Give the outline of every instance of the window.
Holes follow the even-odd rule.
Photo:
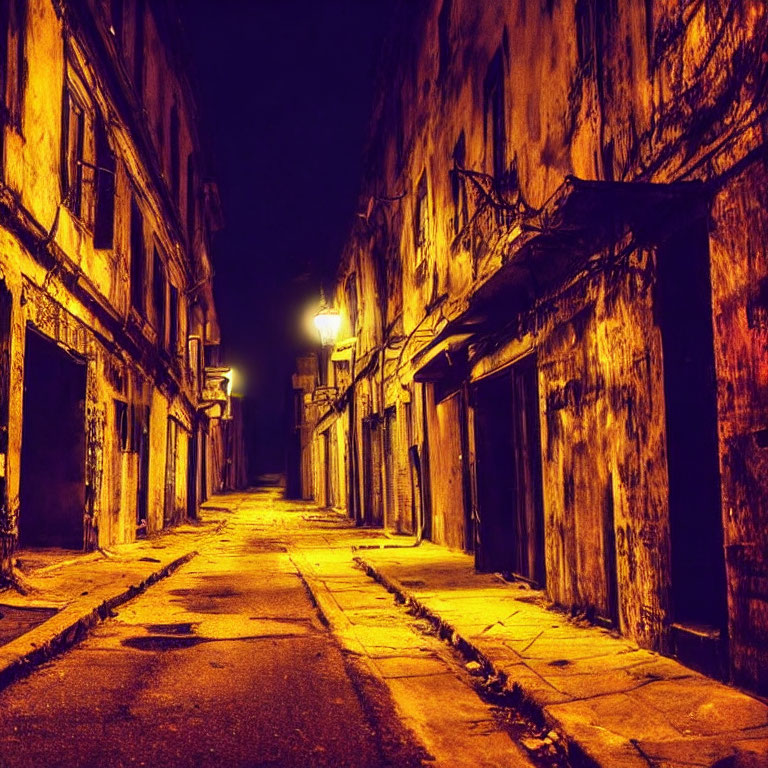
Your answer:
[[[438,77],[443,78],[447,70],[451,54],[450,39],[449,35],[450,29],[452,6],[452,0],[443,0],[443,2],[438,19],[439,55],[439,68]]]
[[[594,6],[594,0],[577,0],[575,10],[577,34],[576,38],[579,66],[588,67],[592,62],[595,52],[596,28],[596,10]]]
[[[179,134],[180,130],[178,108],[174,103],[170,112],[170,176],[171,192],[174,200],[179,206],[180,190],[180,162],[179,145],[180,139]]]
[[[350,335],[354,336],[356,332],[358,311],[357,300],[357,293],[356,276],[353,272],[348,278],[345,285],[346,306],[347,310],[350,328]]]
[[[402,96],[399,91],[395,99],[394,110],[395,138],[396,163],[398,171],[402,169],[405,157],[405,133]]]
[[[186,212],[186,223],[188,239],[191,248],[194,244],[196,208],[195,210],[195,174],[192,154],[189,154],[187,160],[187,173]]]
[[[428,228],[429,224],[428,209],[428,189],[426,171],[424,171],[421,176],[418,184],[414,222],[415,229],[414,234],[416,253],[416,265],[417,267],[425,260],[428,241]]]
[[[653,70],[654,50],[654,13],[653,0],[644,0],[645,12],[646,51],[647,57],[649,80]]]
[[[129,425],[127,404],[123,401],[114,399],[115,433],[118,440],[118,444],[121,451],[129,451]]]
[[[131,404],[131,450],[136,453],[140,453],[142,442],[142,436],[148,433],[149,415],[149,406],[139,403]]]
[[[204,362],[206,367],[219,366],[221,363],[220,347],[215,344],[204,344]]]
[[[123,16],[124,4],[123,0],[110,0],[111,31],[117,42],[118,48],[122,45],[123,27]]]
[[[0,4],[0,100],[2,104],[2,122],[18,130],[21,126],[21,112],[25,71],[25,47],[27,12],[26,0],[3,0]]]
[[[7,97],[6,97],[8,77],[10,73],[9,61],[10,25],[10,8],[8,3],[4,2],[0,2],[0,149],[2,148],[4,133],[3,129],[7,121]]]
[[[162,72],[158,67],[157,98],[157,103],[155,107],[155,130],[158,154],[163,164],[165,161],[165,149],[166,145],[165,124],[165,91]]]
[[[166,328],[166,281],[164,267],[162,259],[156,246],[153,253],[153,300],[155,320],[155,327],[157,334],[158,344],[161,348],[165,348]]]
[[[141,97],[143,90],[144,62],[144,51],[145,41],[144,28],[145,0],[136,0],[135,11],[134,46],[134,54],[133,58],[134,72],[134,86],[138,95]]]
[[[143,218],[135,200],[132,197],[130,216],[130,250],[131,264],[130,268],[131,278],[130,292],[132,305],[140,314],[145,315],[145,286],[146,258],[143,225]]]
[[[69,209],[80,218],[83,214],[83,159],[85,131],[85,110],[68,87],[65,91],[62,115],[62,139],[61,182],[63,197]]]
[[[115,157],[109,144],[105,125],[101,118],[97,117],[95,127],[96,160],[95,181],[95,196],[94,247],[101,249],[109,249],[113,248],[114,232],[115,176],[116,165]]]
[[[178,326],[177,335],[177,352],[183,359],[183,363],[185,367],[189,367],[188,349],[188,345],[183,342],[187,339],[189,324],[188,309],[185,295],[182,290],[178,298],[177,305]]]
[[[174,357],[178,354],[178,289],[172,284],[170,284],[170,297],[169,338],[169,352]]]
[[[490,143],[493,176],[497,179],[502,178],[506,171],[506,145],[504,71],[503,55],[502,48],[499,48],[490,63],[485,83],[485,130],[486,146]]]
[[[200,389],[201,355],[201,339],[197,336],[189,336],[188,341],[188,354],[189,368],[194,384],[196,390]]]
[[[462,131],[457,141],[453,151],[454,168],[451,172],[451,187],[453,206],[453,232],[456,236],[468,225],[468,203],[465,177],[459,172],[465,168],[466,162],[466,144],[464,131]]]

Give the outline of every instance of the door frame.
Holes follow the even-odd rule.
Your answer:
[[[469,486],[473,524],[475,561],[477,570],[501,571],[541,588],[546,587],[545,526],[541,449],[540,418],[537,355],[532,351],[504,366],[469,383],[467,387],[467,443],[469,468]],[[526,453],[533,464],[527,468],[532,487],[528,489],[533,507],[533,535],[536,539],[533,550],[526,546],[525,552],[521,549],[523,540],[519,533],[519,514],[512,504],[505,508],[508,516],[493,521],[495,528],[502,528],[502,547],[490,553],[483,540],[487,537],[498,542],[498,530],[495,534],[489,533],[492,521],[484,518],[483,506],[489,507],[489,501],[482,501],[485,494],[483,483],[494,484],[498,481],[490,476],[483,478],[483,449],[478,437],[481,390],[490,384],[503,388],[502,379],[507,378],[506,404],[501,404],[508,412],[510,422],[508,426],[509,452],[512,462],[522,461],[517,444],[517,420],[524,419],[526,433],[533,442],[533,449]],[[515,385],[527,375],[531,377],[530,400],[534,407],[520,411]],[[514,464],[508,468],[509,477],[514,483],[508,490],[517,499],[522,466]],[[529,573],[523,573],[515,566],[527,556]],[[489,398],[488,412],[496,411],[500,405],[491,403]],[[525,528],[525,542],[530,541],[531,531]],[[502,515],[501,505],[497,505],[496,515]],[[486,456],[492,451],[486,447]],[[509,546],[506,552],[504,543]]]

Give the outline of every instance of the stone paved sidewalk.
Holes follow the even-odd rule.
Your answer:
[[[289,545],[289,553],[313,597],[321,615],[343,649],[365,668],[366,676],[380,680],[388,690],[403,723],[414,733],[429,755],[426,764],[454,768],[534,768],[529,756],[494,715],[494,709],[477,695],[467,680],[468,676],[446,645],[430,632],[429,624],[408,615],[382,587],[359,570],[349,556],[349,547],[341,551],[327,547],[308,548],[305,541],[302,550]],[[521,724],[515,736],[526,735]],[[546,764],[563,765],[558,760]]]
[[[388,537],[380,530],[354,528],[345,516],[304,503],[303,519],[317,522],[319,528],[293,532],[292,547],[335,599],[340,586],[334,583],[344,565],[353,562],[439,627],[440,633],[509,689],[520,704],[529,707],[565,739],[574,765],[591,765],[605,768],[768,768],[768,704],[756,697],[701,675],[670,658],[642,649],[615,633],[579,622],[549,608],[543,594],[523,584],[508,584],[492,574],[476,574],[471,556],[423,541],[418,547],[409,537]],[[364,637],[365,627],[345,626],[343,617],[337,624],[350,647]],[[322,529],[335,514],[336,524]]]
[[[608,768],[679,768],[697,766],[724,768],[768,766],[768,705],[757,698],[706,677],[669,658],[642,649],[611,631],[580,624],[547,607],[543,594],[522,584],[508,584],[492,574],[475,574],[472,557],[425,542],[418,547],[372,548],[362,540],[355,559],[369,574],[438,624],[445,635],[484,665],[488,673],[499,676],[507,687],[565,736],[574,755]]]
[[[612,768],[679,768],[697,766],[712,768],[768,768],[768,706],[764,701],[699,674],[670,659],[642,649],[607,630],[582,625],[548,608],[542,594],[522,585],[504,583],[493,575],[474,573],[472,557],[425,542],[416,547],[404,538],[389,539],[380,531],[356,529],[344,516],[304,503],[299,513],[310,524],[291,536],[292,548],[310,577],[320,581],[334,573],[345,578],[354,563],[437,625],[441,633],[512,691],[519,701],[541,715],[566,741],[576,764],[589,764]],[[216,497],[205,506],[200,523],[180,526],[154,538],[91,555],[64,558],[22,552],[21,585],[26,595],[11,589],[0,591],[0,609],[51,608],[57,613],[34,628],[0,647],[0,687],[74,642],[114,608],[192,557],[249,495]],[[350,645],[370,622],[365,619],[346,629]],[[378,663],[384,676],[388,675],[386,653]],[[333,525],[322,529],[333,515]],[[346,616],[356,608],[348,604]]]
[[[110,614],[113,609],[195,556],[197,550],[225,524],[227,511],[214,507],[203,512],[203,519],[171,528],[151,538],[88,554],[72,552],[23,550],[18,553],[17,588],[8,587],[0,591],[0,635],[6,642],[0,646],[0,687],[7,685],[31,668],[73,644],[83,637],[91,626]],[[39,624],[34,617],[38,612],[43,621]]]

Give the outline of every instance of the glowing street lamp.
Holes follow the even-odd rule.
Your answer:
[[[337,310],[327,305],[324,294],[321,288],[321,306],[314,318],[314,324],[320,336],[321,343],[324,347],[334,345],[337,337],[340,325],[340,316]]]

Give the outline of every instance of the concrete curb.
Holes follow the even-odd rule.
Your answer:
[[[402,712],[385,680],[355,633],[354,626],[339,605],[326,583],[316,572],[301,549],[288,547],[288,555],[306,592],[316,611],[320,622],[328,629],[333,640],[339,647],[349,676],[360,697],[360,703],[370,720],[373,728],[381,734],[383,743],[400,743],[405,732],[407,749],[414,754],[416,759],[407,765],[439,765],[418,734],[403,718],[398,729],[389,716],[390,709],[381,704],[387,700],[393,710]]]
[[[118,593],[105,599],[77,600],[35,628],[0,648],[0,690],[33,671],[38,666],[84,639],[92,627],[109,617],[113,609],[145,591],[149,587],[194,558],[199,553],[195,550],[176,558],[148,575],[137,584],[130,585]]]
[[[318,613],[321,623],[330,628],[338,640],[343,649],[362,658],[366,657],[365,650],[358,640],[352,636],[352,626],[323,581],[314,574],[311,566],[302,552],[292,548],[288,554],[300,578]]]
[[[495,678],[502,687],[511,695],[513,705],[522,710],[530,717],[543,723],[560,734],[566,744],[569,761],[579,768],[613,768],[610,764],[602,762],[591,754],[586,746],[565,728],[559,720],[546,710],[548,702],[539,702],[535,692],[529,689],[518,681],[512,680],[487,656],[473,643],[461,635],[456,628],[415,597],[396,580],[387,577],[362,557],[356,555],[353,560],[365,571],[368,576],[383,586],[421,616],[431,622],[441,638],[451,643],[466,659],[480,663],[484,675]]]

